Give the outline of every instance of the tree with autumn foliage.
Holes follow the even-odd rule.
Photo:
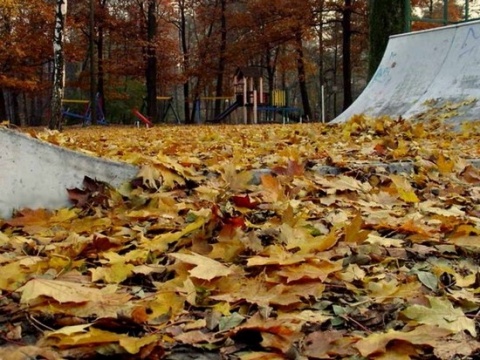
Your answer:
[[[416,30],[425,29],[443,25],[441,19],[447,15],[446,21],[459,21],[462,16],[462,10],[461,6],[452,1],[448,2],[448,8],[444,9],[444,1],[422,0],[414,0],[408,3],[403,0],[369,0],[369,43],[370,47],[369,56],[369,78],[371,78],[379,65],[382,58],[388,42],[389,36],[408,31],[411,25],[406,23],[412,16],[406,12],[415,8],[423,13],[424,21],[417,19],[412,26]]]
[[[376,30],[373,21],[400,21],[399,12],[384,7],[384,15],[371,15],[371,32],[367,19],[367,2],[358,0],[287,1],[233,0],[208,1],[176,0],[94,0],[94,31],[89,30],[90,11],[87,2],[70,2],[67,20],[68,37],[65,43],[66,76],[65,95],[72,99],[88,99],[91,73],[94,77],[97,91],[104,100],[104,111],[109,112],[109,122],[131,122],[130,109],[142,106],[142,96],[147,100],[146,114],[153,118],[160,118],[162,102],[156,96],[173,96],[186,123],[194,123],[197,119],[206,120],[204,98],[209,98],[214,106],[212,118],[224,107],[223,97],[232,95],[232,77],[239,66],[255,66],[264,70],[266,93],[278,89],[286,91],[290,106],[297,106],[309,119],[319,112],[321,87],[325,90],[325,110],[327,118],[332,118],[349,105],[366,84],[368,50],[379,60],[391,30]],[[16,124],[39,124],[48,117],[52,91],[53,59],[52,45],[54,13],[53,2],[40,0],[8,0],[0,8],[0,30],[3,41],[0,45],[0,119],[9,119]],[[417,0],[411,5],[425,16],[439,17],[443,12],[439,1]],[[455,20],[461,11],[450,1],[448,19]],[[94,44],[93,55],[88,52],[90,39]],[[422,25],[415,19],[413,28]],[[371,3],[382,4],[380,0]]]
[[[349,107],[353,101],[352,84],[352,73],[354,66],[362,55],[363,51],[362,46],[358,47],[363,41],[358,39],[365,38],[368,32],[366,24],[366,17],[367,5],[365,1],[355,0],[347,0],[343,1],[326,1],[326,7],[333,12],[335,21],[341,25],[340,29],[342,42],[341,51],[341,63],[343,87],[343,110]],[[355,46],[356,51],[352,51]],[[338,29],[333,30],[338,32]]]
[[[415,6],[419,13],[421,14],[420,17],[414,17],[411,28],[414,30],[423,30],[437,27],[447,25],[451,23],[455,23],[463,19],[465,10],[461,2],[449,1],[445,2],[444,0],[412,0],[412,6]]]
[[[0,8],[0,120],[9,119],[14,125],[38,124],[42,113],[49,107],[51,94],[48,90],[51,86],[48,66],[52,58],[52,48],[54,11],[52,6],[41,0],[11,0],[2,2]]]

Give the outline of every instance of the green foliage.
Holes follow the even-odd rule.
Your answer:
[[[403,32],[405,27],[405,0],[369,0],[369,26],[370,30],[369,35],[370,44],[369,61],[369,78],[371,78],[375,72],[382,58],[388,42],[389,36]]]
[[[134,121],[134,117],[131,110],[134,108],[141,109],[145,92],[145,86],[141,81],[134,79],[127,79],[121,86],[117,86],[111,94],[106,95],[107,98],[105,103],[106,107],[107,120],[109,123],[120,124],[132,124]]]

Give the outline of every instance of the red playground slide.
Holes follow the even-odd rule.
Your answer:
[[[148,127],[153,127],[154,125],[148,118],[141,114],[136,108],[132,109],[132,113],[141,121]]]

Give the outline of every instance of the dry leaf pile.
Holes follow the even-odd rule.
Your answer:
[[[22,209],[10,220],[0,220],[0,359],[77,359],[100,358],[131,359],[399,359],[475,359],[480,356],[479,327],[480,296],[480,171],[466,159],[480,157],[480,131],[474,123],[454,133],[436,122],[422,123],[357,117],[345,125],[331,127],[314,124],[279,126],[224,126],[69,129],[65,133],[41,132],[34,136],[90,154],[134,163],[142,167],[137,178],[117,189],[86,177],[83,188],[68,190],[74,206],[54,211]],[[392,174],[376,162],[410,161],[413,165],[413,173]],[[323,175],[316,169],[324,164],[341,168],[340,175]]]

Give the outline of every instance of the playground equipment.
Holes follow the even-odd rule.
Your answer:
[[[167,118],[171,110],[173,114],[177,124],[181,123],[179,116],[173,105],[173,97],[164,96],[160,96],[155,99],[162,104],[159,107],[159,114],[161,114],[160,118],[160,122],[164,123],[167,122]],[[154,126],[153,121],[141,113],[146,110],[146,99],[144,99],[142,105],[141,110],[135,109],[137,108],[132,109],[132,112],[139,121],[135,122],[138,127],[140,121],[148,127]]]
[[[288,107],[286,97],[285,91],[277,90],[272,93],[272,99],[269,99],[269,94],[263,92],[263,76],[261,68],[257,67],[239,67],[234,76],[233,84],[235,95],[234,99],[229,106],[225,108],[219,115],[215,117],[214,122],[221,122],[228,118],[236,109],[243,108],[243,123],[247,124],[250,123],[256,124],[262,120],[266,122],[276,121],[276,114],[282,115],[282,120],[284,124],[294,118],[300,118],[298,108]]]
[[[391,36],[383,58],[375,74],[365,89],[352,105],[335,119],[333,123],[345,122],[356,114],[364,114],[375,117],[384,115],[409,119],[434,117],[450,122],[458,123],[463,121],[480,119],[480,54],[480,20],[428,30]]]
[[[157,101],[159,101],[159,105],[161,117],[160,121],[163,123],[166,123],[170,111],[171,111],[175,119],[177,124],[181,124],[181,121],[175,108],[173,104],[173,97],[169,96],[161,96],[157,97]]]
[[[196,109],[200,118],[207,119],[223,118],[217,121],[221,121],[227,118],[228,116],[234,109],[231,110],[227,115],[223,114],[232,104],[233,95],[228,96],[202,96],[196,103]],[[215,117],[216,109],[220,110],[220,114]]]
[[[62,116],[77,119],[81,119],[84,126],[91,125],[91,106],[90,101],[86,100],[74,99],[63,99],[61,104],[83,104],[85,109],[82,115],[74,111],[69,108],[62,108]],[[99,94],[96,94],[96,100],[95,100],[97,120],[97,124],[104,125],[108,125],[103,111],[102,100]]]
[[[287,106],[287,98],[286,91],[277,89],[272,92],[272,98],[270,102],[271,105],[263,105],[258,107],[258,111],[261,122],[277,122],[277,115],[280,115],[282,124],[285,124],[293,121],[296,122],[301,122],[300,108],[292,107]]]
[[[147,127],[153,127],[154,125],[148,118],[141,113],[138,109],[134,108],[133,110],[132,108],[132,112],[137,118],[137,119],[144,123],[146,126]],[[136,124],[137,128],[139,125],[139,124],[137,121]]]

